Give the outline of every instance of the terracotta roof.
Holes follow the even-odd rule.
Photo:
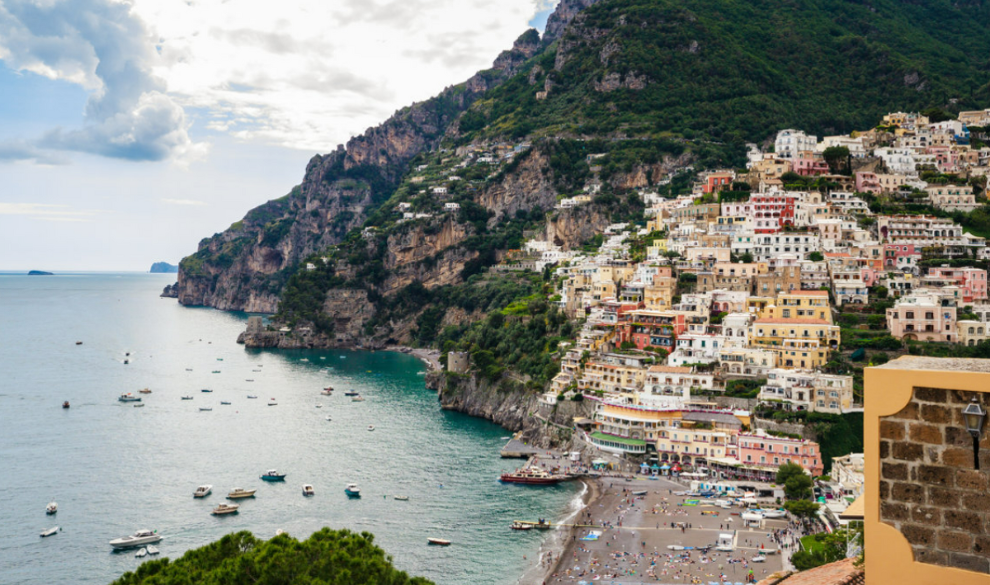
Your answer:
[[[823,325],[829,325],[830,323],[824,319],[802,318],[760,318],[755,321],[755,323],[769,323],[792,324]]]
[[[691,373],[692,368],[688,367],[664,366],[651,366],[649,369],[650,372],[665,373]]]
[[[854,566],[855,560],[851,558],[842,560],[780,578],[779,575],[774,575],[759,582],[758,585],[775,585],[779,584],[786,585],[865,585],[865,573]]]

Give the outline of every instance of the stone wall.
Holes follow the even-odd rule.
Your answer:
[[[916,562],[990,573],[990,497],[986,494],[990,467],[990,439],[985,432],[980,445],[979,470],[975,470],[972,438],[965,428],[962,410],[975,393],[932,388],[915,387],[910,403],[898,412],[880,419],[880,443],[881,477],[879,488],[881,521],[899,530],[911,545]],[[990,394],[976,394],[986,409],[990,403]]]

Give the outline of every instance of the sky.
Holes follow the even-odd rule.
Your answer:
[[[542,29],[557,0],[137,0],[0,0],[0,270],[147,271],[155,260],[173,263],[196,251],[199,240],[225,229],[255,206],[288,193],[302,179],[307,161],[384,121],[399,108],[427,98],[485,68],[527,28]]]

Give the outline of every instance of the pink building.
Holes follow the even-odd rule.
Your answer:
[[[906,270],[917,273],[917,263],[922,259],[921,251],[916,249],[914,244],[902,244],[884,244],[884,268],[890,270]]]
[[[968,303],[987,300],[987,270],[970,267],[954,268],[943,266],[929,269],[928,278],[946,280],[958,286],[962,291],[962,301]]]
[[[919,294],[900,299],[894,307],[887,309],[887,324],[892,336],[899,339],[927,341],[957,342],[957,310],[955,306],[948,306],[934,295],[923,295]]]
[[[855,188],[856,192],[865,192],[879,194],[882,190],[876,173],[868,172],[857,172],[855,175]]]
[[[805,440],[771,436],[759,429],[754,433],[740,433],[739,438],[739,460],[744,465],[767,467],[778,467],[786,463],[794,463],[800,465],[813,476],[820,476],[823,472],[823,466],[819,446],[816,442]]]
[[[823,158],[819,156],[813,151],[801,151],[796,159],[791,160],[793,171],[802,176],[817,176],[827,174],[831,171]]]

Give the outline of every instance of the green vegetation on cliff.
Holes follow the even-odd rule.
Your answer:
[[[264,542],[246,531],[230,534],[211,544],[189,551],[173,562],[168,559],[145,561],[136,571],[125,574],[111,585],[215,585],[237,583],[263,585],[431,585],[429,580],[410,576],[394,568],[388,555],[373,543],[373,535],[366,532],[358,534],[349,531],[324,528],[302,542],[283,534]]]
[[[872,128],[882,114],[894,109],[917,110],[958,100],[959,105],[984,107],[987,100],[986,56],[990,51],[987,5],[982,2],[876,0],[868,3],[852,0],[807,0],[793,4],[771,0],[605,0],[585,10],[549,51],[533,60],[525,72],[491,92],[468,112],[467,139],[477,135],[523,136],[533,133],[671,135],[720,141],[741,148],[744,140],[761,140],[787,126],[822,134]],[[537,91],[550,87],[546,99],[537,99]]]

